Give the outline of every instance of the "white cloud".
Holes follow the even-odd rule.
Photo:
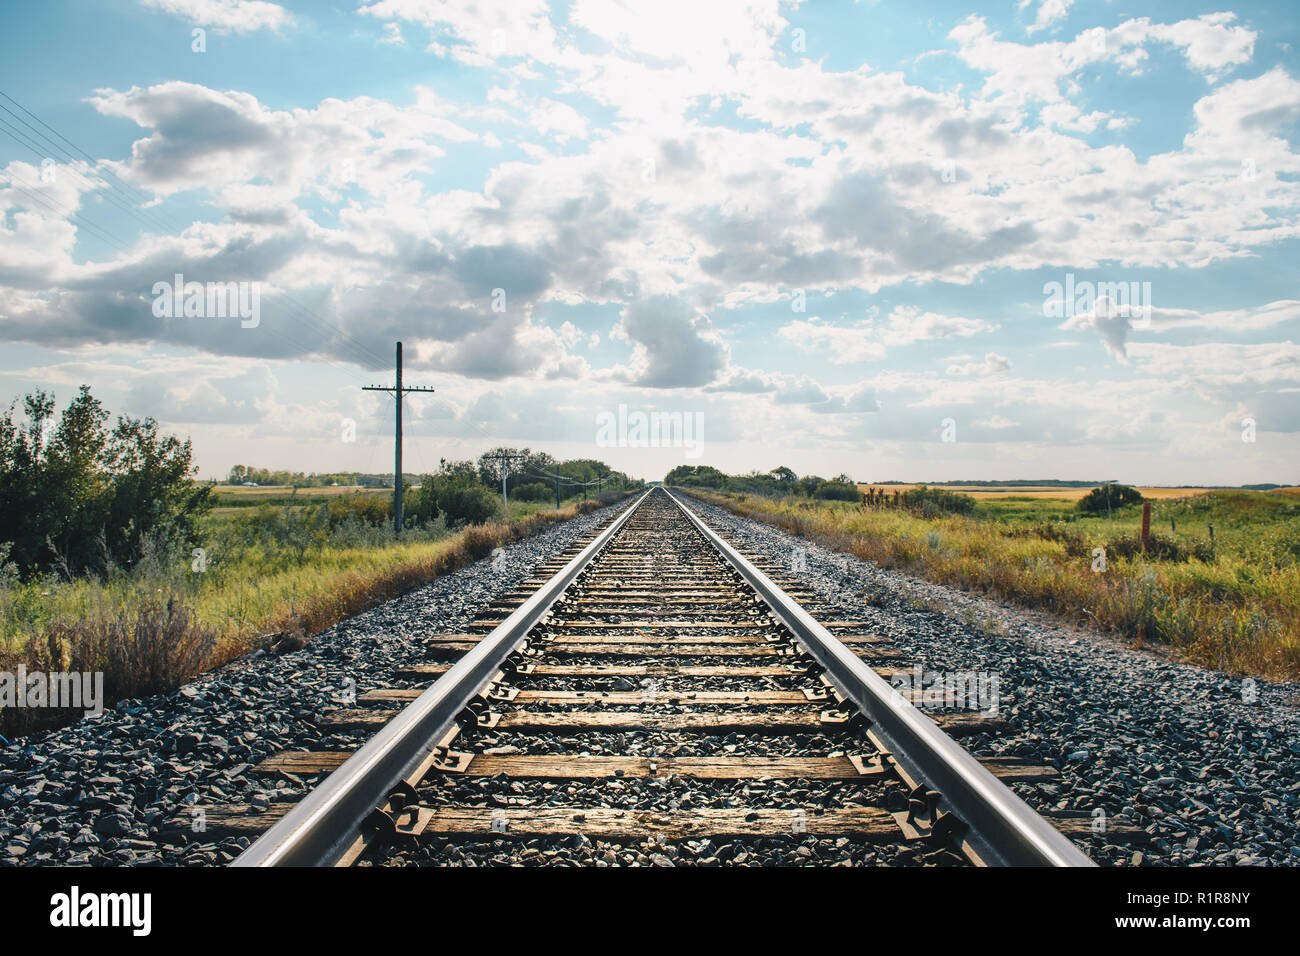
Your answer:
[[[1041,0],[1034,23],[1025,28],[1027,33],[1033,33],[1052,25],[1065,17],[1073,3],[1073,0]],[[1021,0],[1019,7],[1023,10],[1028,6],[1031,0]]]
[[[962,376],[976,374],[988,376],[1008,370],[1012,367],[1012,363],[1009,359],[991,351],[986,353],[984,361],[949,365],[946,369],[946,374],[954,376]]]
[[[212,28],[222,32],[247,32],[263,29],[277,30],[294,23],[292,15],[283,7],[263,0],[139,0],[145,6],[180,17],[200,26]]]
[[[845,326],[824,323],[819,317],[794,321],[781,328],[778,333],[781,338],[801,351],[826,351],[832,364],[850,364],[880,360],[885,356],[889,347],[907,346],[918,342],[958,336],[965,337],[992,330],[993,326],[981,320],[924,311],[917,307],[900,305],[893,308],[885,322],[878,325],[874,319],[867,319]]]
[[[629,366],[618,371],[621,377],[636,384],[658,388],[703,386],[710,384],[727,365],[729,351],[719,335],[713,330],[707,317],[681,300],[660,296],[631,303],[623,310],[621,319],[610,336],[633,345],[633,355]]]

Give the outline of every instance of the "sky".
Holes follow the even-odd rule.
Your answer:
[[[260,0],[49,0],[0,10],[0,402],[51,390],[62,408],[83,383],[115,413],[156,417],[167,431],[191,438],[202,476],[223,476],[234,463],[275,469],[383,471],[392,464],[393,399],[360,386],[393,382],[395,341],[404,342],[404,382],[436,389],[405,398],[405,470],[421,472],[502,444],[596,459],[648,480],[679,464],[852,476],[860,481],[1053,478],[1175,485],[1300,483],[1300,152],[1300,20],[1291,4],[1018,0],[994,4],[655,0],[392,0],[279,4]],[[640,413],[691,424],[649,441],[598,424]],[[243,294],[244,312],[221,314],[229,291]]]

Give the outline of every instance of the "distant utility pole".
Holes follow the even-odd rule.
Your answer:
[[[396,344],[396,372],[395,387],[381,386],[364,386],[362,390],[387,392],[394,395],[396,415],[395,436],[395,459],[394,471],[395,483],[394,494],[394,533],[400,535],[403,518],[402,459],[402,401],[404,393],[413,392],[434,392],[435,388],[423,386],[402,386],[402,344],[399,340]]]
[[[498,460],[502,476],[503,507],[507,509],[506,514],[508,519],[507,479],[508,471],[508,460],[524,459],[527,456],[520,454],[510,454],[500,453],[491,457]]]
[[[556,509],[559,510],[561,506],[561,490],[560,483],[562,479],[568,479],[557,471],[556,473],[543,473],[543,477],[554,480],[556,491]]]

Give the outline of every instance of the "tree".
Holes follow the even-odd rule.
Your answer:
[[[145,540],[151,538],[156,542],[184,548],[200,538],[200,519],[211,506],[211,489],[193,482],[192,477],[198,471],[192,462],[192,446],[189,440],[182,442],[173,436],[159,436],[156,419],[119,418],[105,451],[106,470],[112,478],[105,525],[109,553],[131,563],[142,553]]]
[[[200,519],[211,506],[211,490],[194,482],[191,443],[159,435],[156,420],[120,418],[111,433],[104,428],[109,414],[83,385],[54,427],[54,399],[40,390],[24,398],[25,430],[14,421],[14,404],[0,421],[0,541],[10,542],[12,559],[24,574],[56,568],[70,574],[102,568],[105,559],[124,565],[135,564],[148,542],[185,548],[201,540]]]

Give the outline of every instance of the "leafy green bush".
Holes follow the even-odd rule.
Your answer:
[[[1180,540],[1153,532],[1144,545],[1139,535],[1124,535],[1113,538],[1105,542],[1106,554],[1111,558],[1132,558],[1143,554],[1149,559],[1176,562],[1185,562],[1194,558],[1204,563],[1214,562],[1214,549],[1207,539]]]
[[[423,476],[418,492],[414,494],[410,514],[419,522],[424,523],[441,515],[447,527],[459,527],[469,524],[481,524],[500,514],[501,506],[496,493],[480,483],[478,475],[472,464],[465,462],[445,463],[437,474]]]
[[[13,403],[0,419],[0,538],[11,543],[11,557],[24,576],[54,570],[68,577],[87,571],[106,571],[109,564],[131,567],[149,545],[187,547],[201,542],[200,522],[212,503],[211,490],[194,482],[191,443],[159,434],[156,420],[119,417],[111,430],[106,427],[109,414],[84,385],[55,424],[54,397],[38,390],[24,399],[25,424],[16,423]]]
[[[469,524],[482,524],[498,516],[502,507],[496,496],[481,484],[473,483],[459,483],[450,485],[438,493],[438,505],[449,526],[461,526]]]
[[[518,486],[509,493],[511,499],[527,502],[549,501],[554,495],[554,489],[541,482],[535,482]]]
[[[825,500],[852,501],[857,502],[860,496],[855,484],[834,480],[821,482],[816,488],[815,497]]]
[[[1140,492],[1133,487],[1119,484],[1108,484],[1093,489],[1078,502],[1077,509],[1085,514],[1101,514],[1130,505],[1141,504],[1144,499]]]

